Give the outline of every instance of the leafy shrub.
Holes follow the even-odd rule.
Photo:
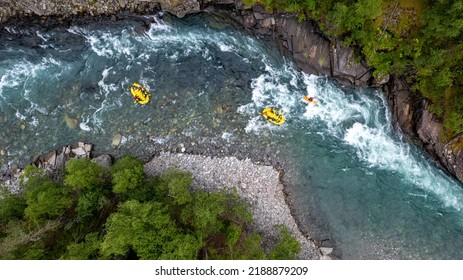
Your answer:
[[[278,242],[273,250],[270,254],[271,259],[284,260],[295,259],[297,255],[300,251],[301,247],[298,241],[292,236],[287,228],[281,225],[278,228],[280,232],[280,236]]]
[[[63,214],[64,210],[71,206],[72,200],[68,191],[60,184],[52,181],[46,176],[42,170],[32,166],[29,166],[25,168],[22,180],[22,185],[25,190],[25,197],[27,206],[24,211],[25,217],[35,221],[39,221],[49,219],[53,219]]]
[[[83,191],[92,189],[96,187],[101,187],[105,182],[105,172],[103,167],[94,162],[87,158],[83,158],[79,159],[73,159],[69,161],[66,165],[66,175],[64,181],[65,184],[69,186],[74,190]]]
[[[188,189],[193,181],[192,175],[188,172],[184,172],[174,168],[173,167],[160,176],[161,183],[159,187],[161,192],[162,191],[164,196],[168,197],[172,200],[172,204],[177,205],[183,205],[192,201],[192,197]]]
[[[113,185],[113,192],[117,194],[126,195],[131,191],[141,186],[143,182],[144,178],[143,162],[136,158],[129,156],[125,156],[117,161],[111,168],[112,179]]]
[[[1,194],[0,195],[0,225],[5,224],[12,220],[21,220],[24,216],[24,210],[27,206],[25,198],[23,195],[17,195],[6,192]]]

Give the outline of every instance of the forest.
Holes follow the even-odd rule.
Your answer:
[[[258,3],[262,4],[269,10],[283,10],[299,14],[299,21],[311,19],[317,22],[320,28],[327,36],[340,38],[345,46],[353,47],[359,50],[359,59],[364,59],[369,66],[373,68],[375,77],[384,77],[388,74],[398,75],[406,78],[412,90],[428,99],[431,103],[430,111],[443,121],[444,127],[443,135],[445,139],[449,139],[463,132],[463,7],[463,0],[336,0],[332,1],[320,0],[244,0],[245,4],[249,5]]]
[[[61,176],[51,176],[42,169],[31,165],[26,167],[20,181],[23,191],[19,194],[12,194],[4,189],[0,196],[0,259],[19,259],[23,260],[58,259],[83,260],[110,259],[180,260],[193,259],[295,259],[300,249],[300,245],[285,226],[276,227],[277,239],[265,245],[260,234],[251,228],[252,215],[246,203],[240,199],[236,193],[196,191],[190,191],[189,187],[193,181],[192,174],[172,168],[160,176],[148,176],[144,173],[142,160],[129,156],[124,156],[108,169],[101,166],[87,158],[69,160]]]

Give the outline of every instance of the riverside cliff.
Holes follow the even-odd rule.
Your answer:
[[[365,63],[354,60],[355,50],[342,47],[339,40],[325,37],[319,30],[316,23],[311,21],[298,22],[297,16],[293,14],[267,11],[260,6],[246,7],[239,1],[231,0],[71,0],[14,0],[8,1],[0,0],[0,23],[32,16],[44,19],[48,16],[57,16],[61,19],[68,19],[77,16],[88,15],[92,16],[113,15],[123,12],[144,13],[159,11],[165,11],[173,14],[178,17],[183,17],[189,14],[204,11],[231,17],[245,27],[259,34],[271,36],[277,41],[282,51],[292,56],[297,66],[303,71],[309,74],[326,75],[334,78],[344,84],[360,86],[372,85],[381,88],[387,96],[395,122],[410,137],[420,140],[426,150],[433,156],[451,173],[463,182],[463,169],[462,136],[458,136],[452,139],[445,139],[442,135],[442,121],[431,114],[428,101],[418,95],[411,92],[406,82],[400,77],[389,77],[379,80],[374,79],[371,74],[373,69],[369,68]]]

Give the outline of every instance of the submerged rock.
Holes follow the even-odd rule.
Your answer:
[[[78,122],[77,119],[71,118],[66,114],[64,116],[64,120],[66,124],[69,128],[74,129],[78,126]]]
[[[118,134],[114,136],[112,140],[112,146],[119,146],[121,143],[122,139],[122,135]]]

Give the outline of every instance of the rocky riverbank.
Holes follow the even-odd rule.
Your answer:
[[[145,165],[145,173],[152,175],[159,175],[170,167],[174,167],[191,172],[194,178],[192,189],[202,188],[211,191],[218,191],[224,189],[228,191],[237,190],[238,195],[250,205],[254,218],[253,225],[257,231],[266,236],[266,242],[272,242],[275,238],[275,225],[283,224],[287,226],[293,235],[300,243],[302,248],[299,259],[329,259],[332,248],[317,248],[314,242],[308,237],[304,236],[298,227],[294,218],[291,214],[290,209],[285,201],[284,188],[280,180],[280,173],[271,166],[257,165],[248,159],[242,160],[232,157],[215,158],[211,157],[178,153],[179,154],[162,153],[155,157]]]
[[[427,102],[419,96],[412,94],[404,81],[396,77],[386,78],[382,81],[374,81],[371,77],[371,71],[363,63],[356,63],[353,59],[354,51],[343,47],[335,40],[330,41],[319,32],[316,23],[310,21],[298,23],[296,15],[291,14],[265,11],[261,6],[249,8],[244,7],[239,1],[227,0],[200,1],[194,0],[165,1],[145,0],[134,1],[118,0],[54,0],[50,1],[40,0],[15,0],[13,1],[0,1],[0,22],[13,19],[24,22],[24,17],[33,17],[37,20],[44,21],[49,17],[56,16],[61,21],[85,15],[95,16],[104,15],[111,15],[123,12],[146,13],[162,10],[170,12],[175,15],[182,17],[190,13],[205,11],[233,18],[247,28],[257,33],[273,37],[278,43],[282,50],[293,57],[300,69],[308,73],[320,75],[327,75],[335,78],[339,81],[347,84],[364,85],[374,84],[381,87],[388,95],[395,121],[408,134],[418,138],[429,152],[435,155],[448,170],[463,181],[463,154],[461,150],[460,138],[446,140],[441,137],[442,124],[438,119],[434,118],[427,108]],[[192,146],[182,144],[180,151],[184,150],[188,153]],[[6,172],[15,177],[17,168],[10,168]],[[230,147],[230,151],[220,152],[224,154],[234,153]],[[150,156],[157,151],[150,151]],[[216,149],[222,151],[221,146]],[[198,151],[197,144],[194,149]]]
[[[262,235],[264,244],[272,244],[276,238],[277,226],[281,224],[286,225],[294,237],[300,242],[302,250],[298,256],[299,259],[331,259],[332,248],[322,247],[315,241],[301,232],[288,206],[284,192],[284,187],[280,179],[282,173],[271,166],[254,164],[250,159],[240,160],[234,157],[215,157],[177,153],[162,152],[154,157],[145,164],[145,172],[150,175],[159,175],[171,167],[177,167],[182,170],[190,172],[195,180],[191,186],[192,190],[200,188],[210,191],[226,190],[231,191],[235,189],[240,197],[249,204],[254,217],[252,226]],[[62,147],[61,149],[52,151],[35,157],[32,164],[44,169],[52,177],[58,177],[62,176],[65,164],[70,158],[90,158],[106,168],[110,167],[112,163],[112,156],[105,154],[92,158],[93,145],[80,142],[75,145]],[[20,192],[19,179],[23,169],[16,167],[2,166],[0,173],[0,183],[4,184],[13,192]]]

